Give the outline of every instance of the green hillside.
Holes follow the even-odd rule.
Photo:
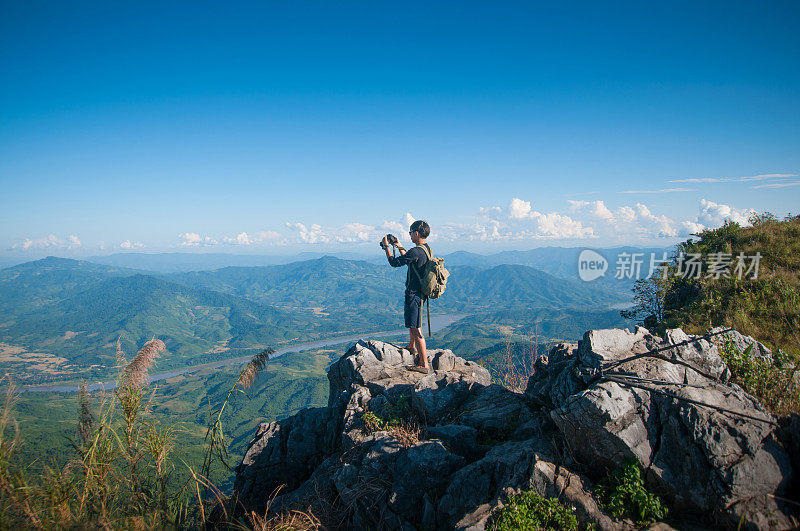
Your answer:
[[[355,319],[366,311],[373,315],[388,312],[393,315],[401,308],[403,287],[407,268],[397,268],[365,262],[326,257],[319,259],[279,266],[249,267],[231,267],[218,270],[168,275],[163,278],[186,285],[205,288],[242,296],[257,302],[269,301],[282,307],[327,313],[344,312]],[[451,274],[445,294],[432,304],[440,311],[470,311],[477,309],[548,307],[602,307],[627,299],[627,293],[558,278],[524,265],[500,265],[489,268],[462,266],[449,267]]]
[[[596,287],[589,284],[557,278],[531,267],[519,265],[501,265],[486,269],[464,266],[452,267],[447,291],[440,301],[443,307],[454,309],[480,308],[495,309],[593,307],[606,307],[627,298],[627,293]]]
[[[26,263],[0,270],[0,323],[14,315],[35,309],[43,305],[59,301],[69,295],[105,279],[135,275],[137,270],[99,265],[91,262],[52,257]]]
[[[163,277],[171,281],[194,287],[200,287],[244,297],[257,302],[279,305],[285,308],[303,309],[312,311],[324,308],[380,310],[395,301],[401,293],[405,275],[405,268],[398,269],[366,262],[344,260],[332,257],[292,263],[287,265],[252,267],[228,267],[213,271],[203,271],[168,275]]]
[[[390,330],[401,324],[405,268],[325,257],[286,265],[255,267],[230,267],[215,271],[194,272],[155,277],[127,269],[64,259],[48,258],[0,271],[0,369],[12,371],[24,383],[40,383],[81,378],[96,380],[114,373],[116,339],[129,351],[156,335],[166,343],[168,351],[159,367],[167,370],[250,354],[251,349],[280,346],[295,340],[308,341],[337,335]],[[624,299],[613,291],[554,277],[524,265],[501,265],[487,269],[454,265],[446,294],[432,304],[434,312],[474,313],[478,317],[490,312],[547,309],[601,310]],[[562,316],[558,327],[564,328],[571,319]]]
[[[30,277],[17,292],[25,292],[31,298],[29,304],[15,305],[3,301],[4,314],[8,316],[0,328],[0,368],[13,371],[16,377],[25,383],[42,382],[75,378],[98,378],[114,373],[116,340],[120,337],[126,350],[131,351],[155,335],[165,341],[169,352],[159,366],[170,369],[246,354],[252,349],[275,346],[300,338],[308,340],[350,331],[346,323],[337,323],[330,319],[283,311],[234,296],[170,283],[154,277],[138,274],[132,276],[105,278],[105,271],[88,275],[81,269],[53,270],[48,263],[42,275],[35,275],[35,264],[27,273]],[[58,284],[65,278],[74,278],[74,282],[58,291]],[[11,284],[24,282],[19,276],[5,283]]]
[[[687,254],[696,253],[701,255],[704,263],[708,263],[715,253],[727,253],[733,257],[733,262],[728,269],[728,277],[715,278],[705,273],[699,278],[671,277],[664,296],[665,326],[680,326],[692,332],[702,332],[710,326],[732,326],[741,332],[752,336],[773,349],[780,348],[788,352],[799,353],[800,337],[800,217],[796,216],[780,221],[768,214],[754,219],[751,227],[742,227],[735,223],[726,223],[721,229],[702,231],[697,240],[691,239],[679,246],[679,250]],[[757,278],[743,270],[740,280],[735,273],[736,259],[740,252],[749,257],[761,253]],[[745,260],[745,264],[748,268],[753,260]]]

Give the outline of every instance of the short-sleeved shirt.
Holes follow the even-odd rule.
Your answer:
[[[426,253],[420,246],[415,246],[404,254],[396,257],[388,257],[389,264],[393,267],[400,267],[406,265],[409,267],[406,280],[406,290],[412,291],[421,295],[421,290],[420,281],[418,277],[421,273],[428,260]],[[413,266],[416,270],[417,274],[410,270]],[[424,244],[428,251],[431,252],[428,245]]]

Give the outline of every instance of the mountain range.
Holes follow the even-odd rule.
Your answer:
[[[348,334],[376,332],[401,327],[402,293],[406,270],[368,262],[326,257],[279,265],[248,267],[226,267],[212,271],[158,274],[130,268],[52,257],[0,270],[0,368],[12,369],[20,378],[31,382],[112,375],[116,363],[115,346],[118,338],[128,354],[155,335],[166,342],[168,353],[160,363],[161,370],[182,367],[229,357],[246,355],[256,349]],[[447,292],[431,304],[433,311],[488,314],[499,311],[605,309],[628,298],[628,294],[606,287],[562,279],[524,265],[505,264],[489,267],[452,265]]]

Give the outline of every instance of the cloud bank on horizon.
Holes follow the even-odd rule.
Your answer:
[[[731,221],[747,227],[750,217],[759,212],[750,208],[738,208],[702,198],[698,203],[697,214],[689,219],[675,219],[665,214],[652,212],[648,206],[639,202],[610,209],[603,200],[567,200],[568,205],[564,211],[539,212],[530,201],[515,197],[505,206],[480,207],[462,223],[426,217],[434,230],[430,242],[445,242],[456,248],[459,242],[515,242],[522,246],[534,246],[548,244],[590,244],[594,246],[607,246],[621,244],[658,244],[669,245],[704,230],[717,228]],[[188,231],[177,235],[172,245],[165,247],[149,246],[143,242],[126,239],[109,247],[102,241],[93,246],[84,246],[76,234],[63,239],[53,234],[35,238],[26,238],[10,247],[15,252],[112,250],[117,251],[146,250],[150,251],[259,249],[265,251],[289,246],[322,245],[332,248],[356,244],[372,244],[388,232],[396,233],[403,241],[408,241],[407,228],[417,217],[407,212],[397,219],[371,223],[361,220],[337,226],[289,221],[283,227],[266,230],[243,231],[230,235],[208,235]]]

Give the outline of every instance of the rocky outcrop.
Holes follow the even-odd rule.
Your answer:
[[[641,328],[634,330],[596,330],[587,332],[578,344],[560,344],[538,360],[524,395],[491,383],[489,371],[446,350],[429,351],[432,374],[409,371],[410,354],[384,342],[359,342],[329,368],[330,393],[328,407],[305,410],[291,417],[260,426],[237,471],[235,490],[241,507],[258,512],[308,508],[331,528],[450,529],[483,529],[491,515],[512,493],[533,489],[543,496],[559,498],[583,523],[594,522],[600,530],[633,527],[604,514],[592,493],[594,481],[632,457],[646,470],[647,485],[666,501],[676,515],[691,516],[705,526],[735,527],[742,521],[754,528],[793,528],[792,508],[780,502],[793,479],[792,462],[784,447],[797,454],[797,421],[783,431],[757,400],[729,381],[730,375],[713,342],[670,329],[662,339]]]

